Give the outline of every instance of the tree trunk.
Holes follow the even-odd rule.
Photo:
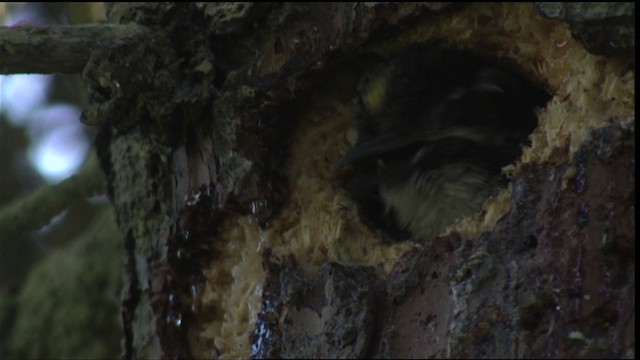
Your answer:
[[[410,4],[163,4],[118,3],[109,8],[109,21],[137,30],[105,40],[92,51],[84,72],[91,101],[84,120],[101,128],[96,144],[126,246],[126,281],[123,300],[126,358],[205,358],[221,356],[296,357],[634,357],[635,183],[634,72],[627,57],[630,45],[595,47],[602,55],[592,55],[574,38],[564,22],[542,17],[532,4],[477,4],[451,7],[438,3]],[[436,42],[510,62],[524,75],[554,96],[540,113],[530,146],[509,172],[513,179],[508,189],[486,203],[481,213],[457,223],[448,233],[424,244],[382,242],[378,233],[359,219],[352,200],[340,189],[332,169],[349,148],[351,120],[350,105],[365,63],[374,53],[389,56],[415,43],[428,44]],[[612,21],[612,16],[627,19],[630,11],[610,9],[586,20],[578,16],[566,20],[582,29]]]
[[[624,72],[624,58],[604,59],[587,53],[561,23],[540,18],[531,5],[477,5],[440,12],[442,5],[305,5],[214,4],[208,5],[113,5],[111,21],[151,26],[154,34],[117,41],[94,52],[85,72],[94,101],[87,118],[103,127],[104,142],[100,149],[127,250],[127,284],[123,306],[127,357],[207,357],[220,355],[270,357],[425,357],[633,356],[634,262],[634,126],[617,125],[633,117],[633,73]],[[358,78],[361,53],[396,51],[409,43],[424,43],[437,38],[490,55],[509,58],[532,80],[543,85],[554,95],[532,137],[532,144],[514,170],[511,188],[473,219],[460,224],[456,232],[421,246],[383,243],[355,215],[351,201],[338,189],[331,168],[348,149],[349,105]]]

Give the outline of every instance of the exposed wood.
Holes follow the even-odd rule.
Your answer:
[[[126,358],[174,358],[232,356],[286,356],[477,357],[633,357],[635,305],[634,250],[635,129],[627,123],[634,111],[634,73],[624,58],[595,57],[573,40],[565,24],[538,17],[532,4],[478,4],[445,8],[442,3],[400,4],[115,3],[109,6],[109,20],[115,24],[111,35],[89,43],[78,40],[72,46],[82,46],[72,65],[22,65],[18,55],[0,64],[1,71],[79,71],[82,67],[91,103],[83,120],[99,127],[98,153],[125,241],[126,273],[123,307]],[[520,162],[514,166],[512,188],[488,206],[479,223],[465,222],[453,233],[426,244],[383,244],[373,230],[361,223],[332,178],[331,167],[348,149],[349,99],[366,58],[374,50],[386,56],[412,44],[435,40],[510,60],[553,96]],[[38,38],[38,31],[7,29],[2,34],[19,34],[9,42],[0,43],[3,53],[28,54],[15,44],[28,44],[25,33]],[[305,321],[305,316],[329,315],[319,321]],[[256,324],[255,305],[262,301],[262,312]],[[263,293],[258,293],[262,274],[267,276]],[[362,311],[339,312],[356,304]],[[71,51],[64,47],[54,60]]]

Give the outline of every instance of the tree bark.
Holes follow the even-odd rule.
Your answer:
[[[409,4],[237,4],[117,3],[109,7],[109,21],[125,32],[91,48],[84,72],[91,104],[83,119],[101,129],[96,144],[126,248],[126,277],[123,301],[125,358],[178,358],[219,356],[290,357],[507,357],[634,356],[635,127],[628,123],[634,113],[634,73],[625,57],[605,58],[587,53],[560,22],[541,18],[531,4],[481,4],[447,7],[441,3]],[[510,60],[554,96],[541,118],[530,147],[514,168],[512,186],[472,221],[462,222],[454,232],[419,246],[407,244],[386,245],[348,209],[354,206],[337,188],[330,169],[347,148],[348,104],[364,62],[371,53],[392,54],[414,43],[437,41]],[[249,283],[263,289],[237,289],[247,267],[256,266],[256,246],[262,258],[263,283]],[[259,315],[237,315],[250,305],[231,302],[234,290],[262,303]],[[229,323],[243,323],[241,336],[225,338],[219,329]],[[356,256],[355,246],[366,249]]]
[[[107,43],[117,41],[124,36],[130,36],[144,29],[136,25],[132,24],[127,26],[105,25],[66,26],[44,28],[33,27],[28,25],[11,27],[0,27],[0,51],[3,55],[0,59],[0,74],[33,73],[46,74],[52,73],[75,74],[81,73],[88,60],[91,53],[97,48]]]
[[[208,285],[203,269],[219,267],[216,246],[230,235],[219,229],[227,218],[251,216],[268,228],[291,197],[290,180],[280,171],[288,166],[285,139],[296,136],[294,100],[314,84],[303,77],[328,71],[331,56],[357,52],[357,47],[383,27],[408,26],[423,14],[441,9],[443,5],[257,5],[113,5],[110,19],[124,24],[131,20],[152,28],[154,37],[142,37],[146,43],[119,41],[94,53],[85,71],[94,103],[86,119],[104,127],[108,140],[102,151],[103,166],[110,177],[113,199],[126,242],[128,279],[123,307],[126,336],[125,357],[177,357],[223,355],[230,349],[196,341],[207,305],[199,305]],[[633,168],[628,166],[634,154],[633,128],[613,126],[593,134],[574,155],[559,149],[549,162],[520,167],[514,180],[509,212],[487,235],[478,233],[462,241],[453,234],[402,256],[388,277],[352,266],[345,270],[330,266],[318,279],[298,267],[294,256],[288,270],[267,270],[261,312],[252,341],[254,356],[349,356],[449,356],[629,356],[633,346],[633,290],[633,262],[627,255],[633,248]],[[345,281],[344,276],[368,284],[356,291],[354,287],[327,287]],[[307,317],[290,317],[302,310],[326,315],[319,325]],[[264,267],[274,269],[278,256],[265,255]],[[305,305],[318,302],[334,305],[332,310]],[[314,287],[327,294],[319,299]],[[230,353],[247,356],[243,349]]]

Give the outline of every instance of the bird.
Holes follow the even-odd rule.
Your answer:
[[[380,229],[392,239],[424,242],[438,235],[456,220],[480,211],[485,200],[505,188],[509,180],[502,172],[502,168],[516,161],[537,123],[536,108],[542,107],[551,97],[542,87],[533,83],[507,63],[463,49],[452,49],[437,45],[419,44],[387,57],[375,53],[376,60],[359,82],[353,104],[353,123],[358,135],[357,143],[338,162],[342,187],[356,203],[360,216],[367,224]]]

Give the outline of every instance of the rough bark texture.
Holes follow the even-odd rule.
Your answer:
[[[253,345],[252,357],[261,358],[360,358],[368,356],[375,335],[380,305],[376,303],[382,298],[381,283],[371,268],[359,268],[347,267],[334,263],[325,263],[315,279],[305,279],[305,275],[298,267],[293,257],[286,258],[280,265],[274,262],[269,251],[264,253],[263,265],[267,270],[268,275],[263,294],[263,310],[252,339]]]
[[[296,77],[319,65],[346,40],[360,42],[366,37],[347,37],[364,23],[377,17],[393,21],[402,16],[393,11],[386,15],[375,16],[372,10],[362,5],[336,4],[330,6],[285,4],[281,5],[235,4],[216,5],[140,4],[116,4],[108,10],[110,21],[122,24],[135,23],[152,28],[152,35],[135,33],[95,50],[84,71],[92,104],[85,114],[85,121],[104,129],[97,141],[103,168],[107,174],[119,224],[125,236],[128,275],[124,290],[125,357],[184,357],[190,355],[186,332],[201,277],[195,265],[183,269],[184,258],[201,257],[188,243],[203,241],[202,236],[215,232],[215,225],[224,212],[251,213],[264,222],[284,198],[279,172],[285,144],[272,145],[287,133],[280,128],[290,126],[275,109],[279,103],[288,101],[297,88]],[[179,216],[188,189],[199,189],[203,182],[212,206],[197,215],[206,219],[191,222],[190,209]],[[424,5],[402,5],[399,13],[411,13]],[[255,30],[258,25],[274,32],[262,36]],[[212,218],[213,222],[205,231],[198,225]],[[205,184],[214,179],[219,180],[210,191]],[[207,145],[210,130],[215,140]]]
[[[401,260],[388,282],[389,297],[385,308],[383,338],[374,354],[384,357],[450,357],[457,358],[480,357],[632,357],[634,320],[635,246],[634,219],[635,189],[634,161],[635,155],[634,130],[615,125],[594,132],[579,151],[570,165],[548,169],[543,166],[532,166],[522,178],[515,179],[511,212],[493,231],[469,242],[456,241],[455,236],[439,239],[435,244]]]
[[[364,268],[348,269],[357,283],[332,292],[311,291],[321,285],[331,286],[337,279],[327,279],[322,270],[313,284],[301,280],[291,258],[279,265],[264,261],[268,270],[261,317],[256,327],[253,353],[254,357],[337,357],[415,358],[432,357],[474,358],[493,357],[520,358],[541,357],[633,357],[635,305],[635,135],[634,126],[611,125],[593,132],[569,165],[551,168],[535,165],[514,182],[511,213],[492,231],[470,241],[462,241],[455,235],[439,238],[419,250],[406,252],[386,281],[386,293],[376,292],[375,287],[381,279],[363,276]],[[357,297],[368,300],[339,321],[359,329],[356,333],[367,341],[344,335],[342,341],[360,347],[360,353],[343,352],[343,343],[326,340],[319,347],[313,333],[319,327],[328,334],[336,315],[327,315],[326,304],[349,309],[353,301],[344,298]],[[306,323],[299,325],[292,314],[308,313]],[[287,321],[274,321],[284,316]]]
[[[434,21],[429,10],[441,10],[443,4],[130,4],[112,4],[109,20],[119,24],[136,23],[152,31],[117,40],[94,51],[84,72],[92,103],[85,120],[102,128],[98,143],[102,166],[107,174],[119,225],[125,237],[127,274],[123,306],[126,357],[179,358],[227,355],[228,351],[210,343],[199,343],[192,324],[206,318],[199,305],[206,285],[204,270],[212,263],[224,264],[225,259],[212,248],[224,240],[218,229],[226,217],[251,215],[265,228],[289,198],[286,177],[287,140],[295,127],[290,105],[329,66],[355,55],[375,30],[377,41],[388,40],[416,23]],[[390,277],[362,268],[326,263],[317,276],[297,269],[293,258],[264,257],[266,280],[262,298],[262,311],[252,339],[254,356],[396,357],[401,356],[497,357],[634,356],[634,267],[635,150],[634,129],[614,125],[591,133],[568,166],[563,158],[572,153],[560,148],[557,162],[523,165],[514,180],[509,212],[492,231],[463,241],[451,234],[401,257]]]
[[[5,74],[28,73],[38,73],[42,74],[55,73],[76,74],[81,72],[93,51],[104,45],[143,30],[134,24],[130,26],[98,25],[72,26],[64,26],[48,28],[39,28],[28,26],[0,27],[0,54],[4,54],[0,61],[0,73]]]

